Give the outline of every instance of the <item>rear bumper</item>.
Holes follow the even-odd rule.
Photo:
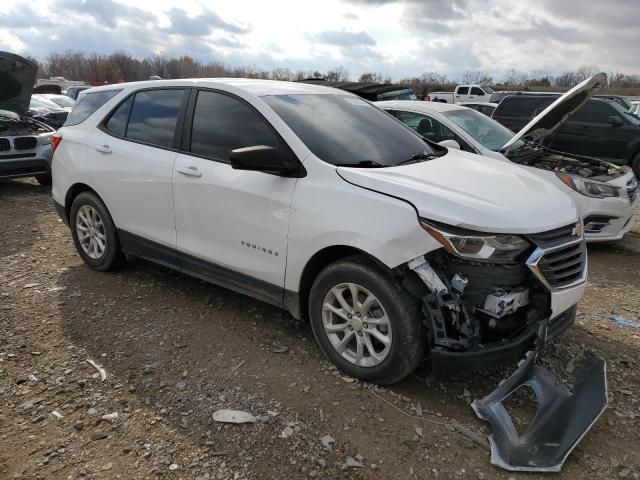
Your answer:
[[[50,162],[43,158],[32,157],[18,158],[13,158],[7,159],[0,156],[0,178],[8,178],[6,179],[29,177],[37,175],[50,175]]]
[[[56,211],[56,212],[62,221],[68,226],[69,226],[69,222],[66,213],[65,207],[59,203],[54,200],[53,199],[53,204]]]
[[[474,350],[458,352],[450,351],[440,347],[433,348],[431,352],[432,372],[438,376],[447,376],[459,374],[468,371],[494,367],[507,362],[520,360],[526,351],[531,350],[537,335],[538,323],[530,326],[528,330],[515,338],[498,344],[484,346]],[[551,321],[547,333],[547,338],[552,339],[561,335],[575,322],[577,305],[574,305]]]

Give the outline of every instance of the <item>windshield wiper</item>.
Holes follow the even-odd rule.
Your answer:
[[[423,160],[427,160],[434,159],[440,156],[433,153],[422,152],[414,154],[407,159],[397,163],[393,166],[406,165],[404,164],[416,163]]]
[[[389,165],[384,165],[375,161],[371,160],[363,160],[358,162],[352,163],[336,163],[335,166],[349,167],[368,168],[381,168],[386,167]]]

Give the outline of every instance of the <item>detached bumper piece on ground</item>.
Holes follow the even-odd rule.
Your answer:
[[[606,365],[604,361],[589,352],[576,375],[576,382],[572,391],[547,369],[535,364],[546,340],[548,322],[541,322],[535,347],[526,353],[517,370],[494,391],[483,399],[474,401],[472,407],[479,418],[490,422],[493,432],[490,437],[491,453],[491,463],[510,471],[555,472],[560,470],[567,457],[607,407]],[[522,386],[530,386],[537,397],[538,410],[527,431],[520,436],[502,402]]]

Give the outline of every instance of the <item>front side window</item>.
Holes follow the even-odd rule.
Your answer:
[[[84,121],[107,102],[109,100],[122,90],[107,90],[93,93],[87,93],[77,102],[65,121],[64,126],[78,125]]]
[[[522,97],[509,97],[504,99],[497,108],[496,116],[515,117],[530,117],[534,111],[537,101],[534,99],[521,96]]]
[[[278,138],[262,117],[242,101],[228,95],[209,91],[199,91],[194,111],[190,151],[195,154],[223,161],[229,161],[230,152],[235,149],[259,145],[263,145],[277,148],[280,142]]]
[[[576,122],[600,124],[609,124],[609,117],[616,114],[608,105],[594,101],[588,101],[571,116],[571,121]]]
[[[483,90],[478,87],[472,87],[471,92],[472,95],[483,96],[484,94]]]
[[[458,135],[445,125],[434,118],[421,114],[405,111],[396,111],[396,117],[401,121],[418,132],[423,137],[433,142],[438,143],[447,140],[454,140],[460,145],[462,150],[475,153],[474,149]]]
[[[129,139],[163,147],[173,147],[175,130],[178,114],[185,91],[181,89],[164,89],[160,90],[139,91],[135,94],[130,114],[125,136]]]
[[[364,100],[353,95],[337,94],[293,94],[287,95],[262,96],[262,98],[296,134],[317,157],[331,164],[372,164],[386,166],[393,166],[421,153],[432,153],[430,146],[418,136],[398,122],[391,116]]]

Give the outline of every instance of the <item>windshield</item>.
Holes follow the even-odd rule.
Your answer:
[[[496,92],[490,87],[488,86],[482,86],[482,89],[488,94],[492,94]]]
[[[445,116],[464,130],[482,145],[492,151],[499,151],[515,134],[510,130],[483,114],[471,109],[463,108],[442,113]],[[523,141],[520,140],[513,145],[517,148],[524,145]]]
[[[609,102],[610,106],[611,106],[625,118],[625,120],[635,126],[640,126],[640,118],[635,114],[630,112],[617,102]]]
[[[61,107],[68,107],[72,108],[75,104],[74,100],[68,97],[61,95],[59,96],[55,96],[47,97],[47,98]]]
[[[416,154],[433,153],[429,145],[411,130],[386,113],[362,99],[352,95],[326,94],[303,94],[266,96],[261,97],[285,122],[317,157],[331,164],[348,164],[352,165],[369,162],[383,166],[392,166],[405,161]]]

